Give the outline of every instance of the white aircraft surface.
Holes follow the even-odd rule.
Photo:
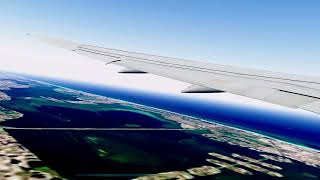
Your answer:
[[[173,58],[126,51],[81,44],[63,40],[39,36],[32,35],[32,37],[52,45],[66,49],[85,56],[100,60],[108,64],[113,64],[125,67],[120,73],[149,73],[189,83],[194,84],[181,92],[186,93],[212,93],[227,92],[268,102],[292,108],[298,108],[320,114],[320,77],[315,77],[305,76],[281,73],[262,70],[257,70],[224,65],[213,64]]]

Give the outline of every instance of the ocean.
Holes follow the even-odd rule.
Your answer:
[[[320,116],[277,110],[267,108],[263,108],[245,105],[234,104],[229,102],[213,101],[215,100],[210,101],[199,99],[170,95],[162,93],[158,93],[115,87],[92,84],[63,80],[47,78],[31,76],[26,76],[32,79],[49,83],[60,86],[109,97],[139,104],[153,107],[170,111],[204,119],[205,120],[232,126],[243,129],[252,131],[263,134],[293,143],[309,147],[320,150]]]

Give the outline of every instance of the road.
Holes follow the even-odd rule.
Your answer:
[[[72,131],[192,131],[196,129],[179,129],[161,128],[48,128],[44,127],[44,128],[39,127],[32,128],[34,127],[28,128],[20,127],[16,127],[0,126],[2,129],[7,130],[44,130],[63,131],[67,131],[65,130]],[[197,130],[199,130],[198,128]]]

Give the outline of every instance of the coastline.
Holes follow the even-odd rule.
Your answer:
[[[204,122],[213,124],[217,124],[235,129],[255,134],[260,135],[273,139],[289,143],[298,146],[310,149],[311,150],[320,151],[320,145],[318,149],[310,145],[308,145],[307,141],[302,141],[301,139],[293,138],[287,136],[274,133],[270,133],[260,130],[248,127],[244,125],[237,125],[234,123],[229,123],[219,120],[200,117],[197,115],[192,115],[184,114],[170,110],[160,108],[145,104],[134,102],[122,99],[107,96],[107,95],[95,92],[93,91],[96,89],[101,91],[103,87],[106,88],[100,84],[92,84],[92,86],[79,82],[72,82],[67,80],[63,80],[48,78],[39,77],[25,74],[19,74],[13,73],[17,76],[26,79],[30,79],[36,82],[54,86],[62,88],[75,90],[83,92],[97,95],[107,97],[107,98],[128,103],[143,106],[147,106],[156,110],[166,111],[172,113],[179,115],[182,115],[187,117],[196,118]],[[90,87],[90,89],[83,90],[87,87]],[[81,87],[74,87],[79,86]]]
[[[275,137],[274,137],[269,134],[262,132],[256,132],[257,130],[252,129],[244,127],[240,127],[235,125],[216,121],[217,120],[211,119],[209,120],[194,116],[187,115],[176,112],[171,111],[158,108],[149,106],[148,108],[153,109],[157,111],[160,111],[167,112],[181,116],[183,116],[199,120],[207,123],[220,125],[221,126],[230,128],[242,131],[256,135],[261,136],[267,137],[267,138],[279,141],[293,145],[303,148],[305,148],[313,151],[320,152],[320,149],[316,149],[314,148],[303,144],[286,141],[282,139]],[[90,94],[94,94],[90,92],[86,92],[82,90],[76,89],[72,89],[72,88],[54,84],[52,83],[45,82],[43,81],[35,80],[35,81],[49,85],[58,87],[66,89],[75,90],[81,92],[89,93]],[[121,101],[126,103],[129,104],[141,106],[146,106],[143,104],[132,102],[121,99],[112,98],[107,96],[101,95],[97,95],[99,96],[103,96],[108,98],[112,100]]]

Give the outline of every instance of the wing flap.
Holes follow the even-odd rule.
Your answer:
[[[316,101],[306,104],[300,106],[299,108],[309,111],[319,114],[320,114],[320,100],[319,100],[317,101]]]
[[[265,101],[272,103],[289,107],[293,108],[297,108],[302,105],[305,104],[307,104],[318,100],[317,98],[301,95],[300,95],[293,93],[277,90],[263,99]]]

